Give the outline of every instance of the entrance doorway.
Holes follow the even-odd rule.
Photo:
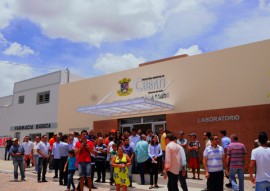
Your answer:
[[[159,116],[154,116],[138,117],[134,118],[120,119],[119,121],[121,134],[122,133],[126,131],[131,132],[131,130],[134,128],[137,132],[137,130],[141,129],[142,133],[146,134],[147,129],[148,130],[152,130],[154,133],[158,134],[159,130],[159,128],[164,128],[162,129],[166,130],[166,116],[164,115],[157,115]]]

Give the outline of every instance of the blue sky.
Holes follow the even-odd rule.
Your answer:
[[[91,77],[136,67],[141,63],[160,59],[186,53],[190,55],[195,55],[258,41],[270,39],[270,0],[148,0],[50,0],[0,0],[0,96],[11,95],[14,82],[61,69],[69,68],[71,72],[86,77]]]

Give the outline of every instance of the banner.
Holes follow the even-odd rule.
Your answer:
[[[0,139],[0,147],[5,147],[5,144],[6,140],[10,139],[9,138],[9,136],[1,136]]]

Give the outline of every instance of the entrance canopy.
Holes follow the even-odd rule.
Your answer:
[[[162,111],[171,110],[173,109],[173,105],[172,105],[158,101],[153,100],[146,98],[133,98],[135,99],[117,101],[109,103],[103,104],[99,104],[91,106],[87,106],[78,108],[77,111],[81,113],[86,113],[98,115],[109,116],[117,116],[128,115],[144,113],[158,112]]]

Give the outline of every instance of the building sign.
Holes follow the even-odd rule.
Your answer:
[[[3,135],[5,136],[0,136],[0,147],[5,147],[5,142],[11,137],[7,135]]]
[[[228,115],[224,116],[218,116],[208,117],[202,118],[198,118],[198,123],[210,123],[214,122],[229,121],[236,121],[240,120],[240,115]]]
[[[120,96],[125,96],[129,95],[133,92],[133,88],[130,88],[129,86],[129,82],[132,80],[128,78],[123,78],[123,79],[118,81],[118,82],[120,85],[120,90],[117,91],[117,94]]]
[[[147,78],[141,78],[136,80],[134,84],[135,90],[135,91],[139,93],[141,92],[145,92],[146,94],[147,95],[143,96],[149,99],[156,100],[169,98],[169,93],[165,91],[168,86],[166,83],[165,76],[166,75],[157,75],[159,76],[155,76]]]
[[[118,82],[120,85],[120,90],[116,91],[119,96],[124,96],[129,95],[133,92],[133,88],[137,93],[144,93],[143,97],[154,100],[157,100],[169,98],[169,93],[164,91],[166,90],[166,89],[170,84],[171,83],[167,84],[165,79],[165,75],[158,75],[156,76],[144,78],[140,78],[138,79],[134,82],[132,87],[130,87],[130,83],[128,83],[132,80],[128,78],[124,78]]]
[[[29,130],[40,129],[44,129],[57,128],[57,123],[40,123],[42,124],[37,124],[25,125],[11,126],[10,129],[12,131],[16,131]]]

